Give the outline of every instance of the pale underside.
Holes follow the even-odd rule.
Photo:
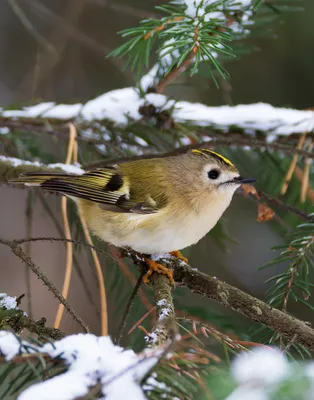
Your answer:
[[[180,204],[176,208],[168,206],[160,210],[156,213],[146,215],[119,213],[115,213],[101,209],[97,204],[88,201],[80,200],[78,204],[92,231],[103,240],[119,247],[130,247],[139,252],[147,254],[164,253],[182,249],[196,243],[210,231],[216,224],[219,219],[230,203],[233,192],[229,191],[222,198],[205,203],[203,208],[196,211],[190,208],[185,213]]]

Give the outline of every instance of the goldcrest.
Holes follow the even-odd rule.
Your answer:
[[[161,158],[156,158],[123,163],[114,168],[103,168],[90,171],[80,175],[60,173],[27,173],[10,182],[39,186],[45,190],[57,192],[74,200],[92,232],[103,240],[119,247],[127,247],[144,254],[166,253],[180,250],[196,243],[214,227],[231,202],[234,192],[242,184],[255,182],[255,179],[243,179],[236,168],[226,157],[207,149],[197,149],[181,155]]]

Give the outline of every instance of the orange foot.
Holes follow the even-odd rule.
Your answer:
[[[182,255],[180,251],[173,251],[169,253],[171,255],[175,257],[180,260],[185,261],[183,262],[188,263],[188,259]]]
[[[149,258],[145,258],[145,261],[149,267],[149,268],[148,272],[144,275],[143,279],[144,283],[148,284],[150,281],[149,277],[155,272],[158,273],[167,275],[171,284],[174,285],[173,273],[170,269]]]

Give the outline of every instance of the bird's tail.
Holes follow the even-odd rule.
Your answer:
[[[116,173],[115,169],[102,168],[104,169],[86,172],[82,175],[69,174],[63,173],[35,172],[26,173],[15,179],[10,180],[9,183],[22,184],[29,186],[38,186],[46,190],[66,195],[72,198],[79,198],[100,203],[111,204],[115,204],[121,196],[125,194],[123,190],[119,192],[119,188],[122,187],[123,183],[122,177]],[[112,182],[119,185],[116,190],[112,190]]]
[[[62,181],[64,179],[67,181],[72,178],[72,179],[76,177],[76,175],[72,175],[63,173],[59,173],[35,172],[31,172],[29,173],[25,173],[23,174],[19,177],[14,179],[10,179],[8,183],[19,184],[23,184],[26,186],[41,186],[47,182],[51,180],[57,179]]]

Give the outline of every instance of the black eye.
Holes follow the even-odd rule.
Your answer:
[[[214,180],[218,178],[220,174],[219,171],[215,170],[212,170],[208,172],[208,176],[210,180],[211,179]]]

